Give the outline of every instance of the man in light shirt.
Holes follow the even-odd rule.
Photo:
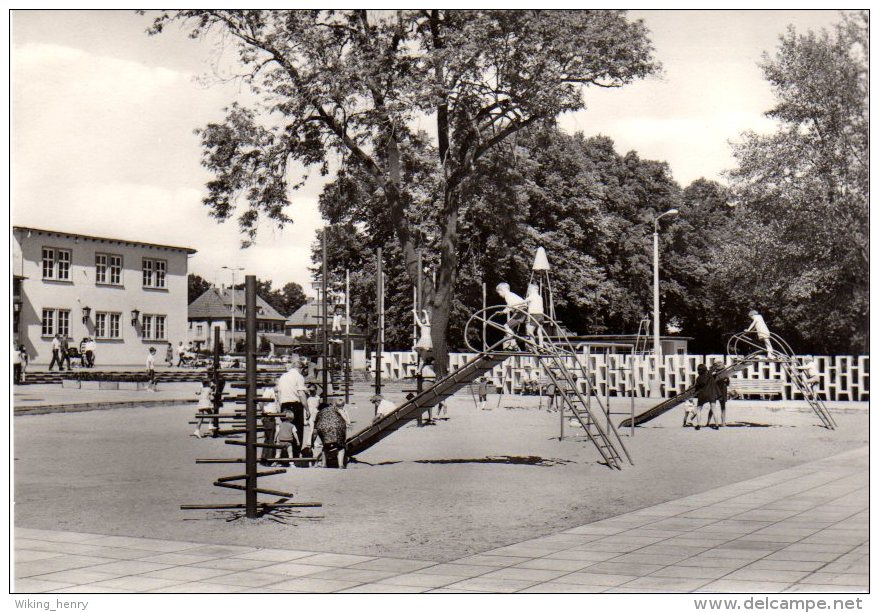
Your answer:
[[[294,358],[287,372],[279,377],[276,384],[277,401],[281,412],[291,411],[293,415],[293,422],[296,432],[298,443],[294,442],[292,446],[293,457],[301,457],[301,446],[304,434],[307,406],[307,388],[304,377],[301,373],[301,362]]]

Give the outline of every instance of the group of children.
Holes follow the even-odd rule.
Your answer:
[[[281,460],[281,465],[288,465],[284,460],[299,458],[311,458],[316,442],[320,439],[320,451],[326,467],[339,467],[339,453],[344,451],[347,429],[352,422],[342,398],[336,398],[332,403],[320,401],[315,385],[308,385],[303,396],[292,402],[281,402],[281,394],[277,386],[262,390],[259,406],[261,414],[261,428],[264,433],[264,441],[278,447],[263,447],[260,460],[261,465],[270,466]],[[191,435],[198,438],[216,435],[215,407],[223,401],[216,396],[222,393],[211,379],[204,379],[197,395],[197,427]]]
[[[507,320],[504,329],[507,336],[513,337],[520,325],[525,321],[526,327],[526,335],[535,340],[540,347],[544,345],[544,334],[543,323],[545,318],[543,298],[540,293],[538,286],[532,283],[528,285],[525,299],[512,292],[508,283],[502,282],[495,287],[499,296],[505,300]],[[511,337],[505,344],[505,349],[514,350],[519,344]]]

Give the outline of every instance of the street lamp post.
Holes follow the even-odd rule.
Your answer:
[[[660,367],[662,356],[660,337],[660,314],[659,291],[659,242],[658,238],[659,226],[659,221],[662,217],[676,215],[679,211],[673,208],[654,218],[653,249],[653,274],[654,278],[653,315],[654,355],[655,362],[655,366],[651,396],[658,397],[661,395],[660,377]]]
[[[243,271],[244,267],[233,267],[223,266],[222,269],[231,271],[232,277],[232,295],[231,332],[231,352],[227,347],[226,349],[228,353],[234,353],[235,349],[235,343],[236,321],[235,317],[236,303],[235,296],[236,298],[235,275],[236,271]]]

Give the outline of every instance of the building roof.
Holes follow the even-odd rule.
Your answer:
[[[292,347],[300,344],[297,340],[290,336],[284,334],[274,333],[260,333],[259,336],[278,347]]]
[[[120,238],[101,237],[74,233],[56,230],[51,230],[20,226],[13,226],[13,230],[24,233],[25,232],[39,233],[51,236],[57,236],[104,242],[111,242],[135,246],[144,246],[156,248],[183,251],[189,254],[195,254],[197,250],[187,247],[173,246],[132,240]]]
[[[245,313],[245,291],[211,287],[188,305],[188,320],[217,319],[231,319],[232,313],[233,296],[234,294],[235,317],[243,317]],[[261,297],[257,295],[256,299],[257,305],[257,320],[285,322],[286,318],[279,313]]]
[[[289,316],[286,321],[286,327],[303,328],[313,328],[321,325],[322,314],[320,310],[321,304],[316,300],[312,298],[308,298],[306,303]],[[331,304],[328,307],[328,318],[331,322],[335,306]],[[346,319],[343,313],[342,318],[342,325],[346,325]]]

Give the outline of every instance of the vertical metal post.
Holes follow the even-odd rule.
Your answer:
[[[422,284],[422,254],[419,249],[417,252],[417,271],[415,292],[413,309],[414,307],[414,323],[413,346],[417,344],[419,336],[419,330],[418,321],[421,316],[422,304],[422,293],[423,289]]]
[[[222,403],[221,393],[219,387],[220,373],[219,375],[220,363],[220,327],[214,327],[213,358],[212,362],[213,370],[214,396],[212,400],[213,414],[219,413]],[[212,421],[213,430],[215,434],[219,429],[219,419],[215,417]]]
[[[657,220],[654,220],[653,247],[653,283],[654,287],[653,304],[653,311],[654,371],[652,395],[659,397],[661,394],[660,371],[661,356],[659,300],[659,260],[658,227]]]
[[[630,365],[629,373],[630,385],[630,437],[634,438],[635,430],[635,400],[634,377],[634,359]]]
[[[482,329],[483,351],[487,351],[487,314],[484,312],[487,307],[487,289],[486,284],[484,281],[482,284],[482,304],[483,314]]]
[[[377,295],[376,299],[377,311],[376,347],[375,354],[375,395],[381,394],[381,360],[384,336],[384,295],[382,263],[382,248],[377,248],[377,260],[376,287]]]
[[[321,270],[322,302],[321,306],[322,322],[322,360],[323,360],[321,377],[322,381],[322,387],[321,398],[325,403],[328,398],[328,387],[329,349],[328,336],[329,332],[328,325],[328,291],[327,248],[327,228],[325,227],[322,234],[322,266]]]
[[[345,348],[343,352],[343,358],[345,361],[345,401],[347,404],[350,400],[351,374],[352,347],[350,340],[350,277],[349,270],[346,269],[345,294],[345,301],[346,299],[345,310],[346,323],[345,330]]]
[[[256,336],[257,332],[256,319],[256,277],[248,274],[245,279],[246,359],[246,464],[246,517],[251,518],[257,518],[257,451],[256,394]]]

